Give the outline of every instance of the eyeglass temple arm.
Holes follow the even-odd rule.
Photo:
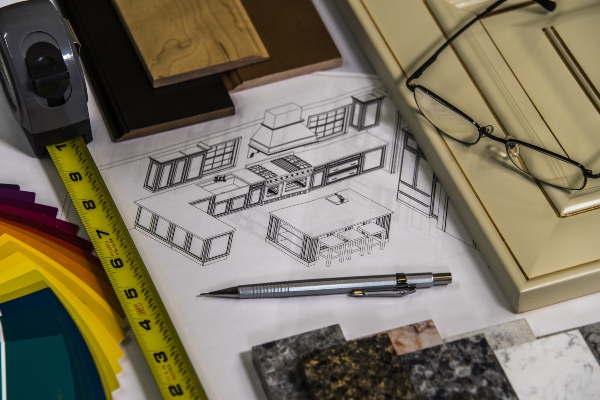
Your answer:
[[[474,18],[445,42],[431,57],[408,78],[406,82],[407,88],[413,92],[415,86],[412,81],[420,77],[424,72],[437,58],[442,51],[447,47],[459,36],[476,22],[483,17],[490,13],[502,4],[508,0],[498,0],[481,13]],[[556,7],[556,2],[549,0],[533,0],[549,12],[553,11]]]

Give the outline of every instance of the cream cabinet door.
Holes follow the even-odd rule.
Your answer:
[[[600,0],[569,0],[557,2],[557,9],[550,14],[533,2],[508,1],[504,8],[485,18],[457,40],[453,47],[497,117],[497,121],[477,121],[481,124],[492,124],[500,134],[509,135],[567,156],[596,173],[600,172],[600,66]],[[568,192],[548,186],[541,186],[551,204],[562,217],[600,207],[600,180],[589,180],[585,190]],[[443,0],[426,0],[434,16],[448,36],[492,2],[487,1]]]

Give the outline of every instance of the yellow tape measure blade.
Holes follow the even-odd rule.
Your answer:
[[[207,399],[206,395],[147,270],[126,226],[82,138],[80,137],[47,148],[63,182],[76,209],[114,289],[128,321],[161,392],[164,399]]]

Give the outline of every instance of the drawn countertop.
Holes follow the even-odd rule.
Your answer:
[[[162,193],[163,194],[150,197],[134,202],[139,206],[153,212],[160,209],[160,217],[189,231],[194,232],[195,235],[202,235],[201,239],[206,239],[221,235],[236,230],[230,226],[190,205],[186,207],[185,205],[214,195],[210,192],[196,185],[191,185],[182,188]],[[170,207],[164,206],[170,203]]]
[[[271,213],[272,216],[279,219],[292,226],[306,235],[314,238],[328,233],[377,218],[392,214],[392,211],[351,190],[345,190],[337,193],[349,201],[340,204],[336,204],[324,198],[320,198],[312,201],[278,210]]]
[[[364,134],[347,138],[313,150],[296,153],[297,156],[309,164],[316,167],[327,164],[333,160],[338,160],[348,156],[366,152],[386,146],[386,142],[370,134]]]

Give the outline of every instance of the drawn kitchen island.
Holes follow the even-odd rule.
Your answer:
[[[271,212],[266,241],[283,251],[295,259],[311,267],[321,257],[325,258],[327,267],[331,264],[332,259],[336,259],[340,262],[351,259],[352,253],[369,254],[375,245],[383,250],[389,238],[390,222],[392,211],[350,189],[346,189],[318,199],[284,208]]]

